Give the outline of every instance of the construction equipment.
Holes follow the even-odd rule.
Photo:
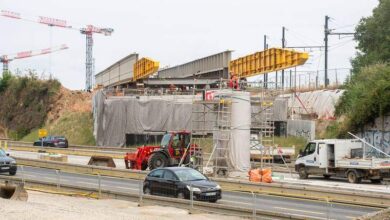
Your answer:
[[[187,131],[182,131],[178,132],[170,132],[165,134],[162,139],[160,146],[142,146],[137,148],[136,152],[132,153],[126,153],[124,158],[126,169],[146,170],[148,168],[151,170],[158,168],[164,167],[181,165],[190,166],[193,161],[190,155],[195,155],[195,150],[197,154],[201,154],[196,146],[191,144],[190,141],[191,133]]]
[[[0,62],[3,63],[3,72],[4,72],[8,71],[8,68],[9,62],[18,59],[22,59],[31,57],[36,56],[43,55],[55,52],[64,50],[70,48],[65,44],[63,44],[57,47],[47,48],[39,50],[31,51],[33,50],[19,52],[15,54],[7,55],[2,55],[0,58]]]
[[[0,185],[0,198],[14,200],[23,201],[27,201],[28,197],[27,191],[25,190],[24,185],[23,183],[16,184],[12,184],[7,181],[6,180],[5,185]]]
[[[94,60],[92,52],[93,46],[93,40],[92,35],[96,33],[100,34],[104,34],[106,36],[110,36],[114,30],[111,28],[100,28],[93,25],[86,25],[85,27],[79,28],[74,27],[70,26],[66,20],[64,20],[53,18],[41,16],[31,18],[23,16],[19,13],[5,10],[1,10],[1,16],[15,19],[27,21],[47,25],[50,27],[58,27],[67,29],[72,30],[77,30],[82,34],[86,35],[86,90],[92,89],[93,83]]]

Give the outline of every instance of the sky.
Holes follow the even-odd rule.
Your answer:
[[[24,17],[34,20],[39,16],[51,17],[65,20],[74,27],[83,27],[89,24],[101,27],[113,28],[115,32],[110,36],[95,34],[94,39],[93,55],[95,59],[95,73],[99,72],[130,53],[137,52],[142,57],[148,57],[160,61],[160,67],[173,66],[206,56],[227,50],[233,50],[232,59],[263,50],[263,36],[267,35],[268,47],[281,47],[282,26],[286,27],[286,46],[323,46],[324,30],[324,18],[326,14],[331,17],[329,25],[336,32],[353,32],[360,19],[372,15],[372,10],[379,2],[375,0],[267,0],[150,0],[146,1],[126,0],[101,1],[95,0],[68,0],[64,1],[44,0],[0,0],[0,10],[16,11]],[[72,89],[83,89],[85,85],[85,36],[77,31],[43,25],[32,22],[0,17],[0,54],[13,54],[20,51],[35,50],[67,44],[69,49],[51,54],[13,61],[9,65],[10,70],[14,72],[18,70],[24,73],[29,69],[35,70],[41,76],[46,76],[50,74],[59,80],[66,87]],[[356,53],[356,44],[351,37],[330,36],[329,45],[329,69],[338,69],[343,72],[345,68],[350,68],[350,60]],[[298,68],[298,71],[320,71],[324,69],[324,50],[315,49],[309,52],[310,58],[306,64]]]

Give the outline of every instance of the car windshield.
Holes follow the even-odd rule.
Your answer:
[[[0,149],[0,157],[2,157],[6,156],[6,152],[4,150]]]
[[[165,134],[162,139],[161,142],[161,146],[168,146],[169,144],[169,142],[171,138],[171,134]]]
[[[203,180],[207,180],[207,179],[204,175],[199,172],[195,170],[188,169],[184,169],[182,170],[176,170],[174,171],[176,175],[177,175],[181,182],[182,181],[192,181]]]

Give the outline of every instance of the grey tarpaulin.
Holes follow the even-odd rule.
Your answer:
[[[113,98],[105,98],[101,90],[94,95],[94,113],[95,129],[94,127],[96,141],[98,146],[124,146],[126,142],[125,138],[125,134],[142,134],[146,132],[180,130],[191,130],[191,117],[192,107],[191,103],[184,103],[173,100],[164,100],[154,99],[145,101],[141,101],[133,97],[117,99]]]

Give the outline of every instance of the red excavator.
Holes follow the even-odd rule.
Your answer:
[[[146,170],[148,167],[150,171],[157,168],[172,166],[185,165],[194,165],[202,162],[201,157],[201,150],[195,145],[190,142],[191,137],[191,133],[187,131],[182,131],[178,132],[170,132],[165,134],[162,139],[160,146],[142,146],[137,148],[136,152],[132,153],[126,153],[124,158],[125,164],[127,169]]]

